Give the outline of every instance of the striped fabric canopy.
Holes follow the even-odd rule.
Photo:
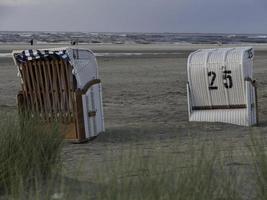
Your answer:
[[[20,53],[17,53],[14,55],[17,62],[20,63],[24,63],[31,60],[44,59],[55,58],[62,59],[68,61],[69,61],[69,58],[66,52],[66,50],[62,50],[58,51],[57,50],[53,51],[49,50],[25,50]]]

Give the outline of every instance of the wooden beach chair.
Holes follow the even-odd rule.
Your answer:
[[[188,80],[187,89],[188,103],[189,121],[197,121],[220,122],[230,123],[239,125],[248,126],[254,125],[258,123],[257,110],[257,98],[256,83],[253,79],[253,64],[254,52],[251,47],[241,47],[239,48],[231,48],[205,49],[199,50],[190,54],[188,58],[187,68]]]
[[[98,69],[95,56],[90,50],[63,48],[61,49],[33,50],[17,51],[13,51],[13,57],[18,70],[21,81],[21,89],[17,96],[18,107],[21,112],[28,112],[32,115],[39,115],[44,121],[48,123],[54,120],[60,122],[63,133],[66,139],[76,142],[84,142],[96,136],[100,133],[105,131],[104,124],[102,100],[102,93],[101,82],[98,75]]]

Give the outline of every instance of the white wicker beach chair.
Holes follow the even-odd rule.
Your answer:
[[[253,64],[254,52],[251,47],[241,47],[239,48],[203,49],[194,52],[189,55],[187,66],[188,80],[187,89],[188,101],[189,121],[197,121],[220,122],[230,123],[240,125],[249,126],[257,124],[257,102],[256,83],[253,79]]]
[[[25,112],[29,112],[33,115],[38,115],[47,122],[54,120],[59,121],[64,128],[62,129],[66,139],[78,142],[83,142],[98,135],[105,130],[104,125],[101,82],[99,78],[97,65],[95,56],[91,51],[80,49],[62,48],[60,49],[35,50],[13,51],[13,57],[18,69],[21,80],[21,89],[17,97],[19,110]]]

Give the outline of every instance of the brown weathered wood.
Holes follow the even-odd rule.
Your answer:
[[[68,117],[67,118],[69,122],[72,121],[72,117],[71,116],[73,111],[72,108],[73,108],[72,105],[72,101],[71,94],[72,92],[70,90],[71,86],[70,85],[70,81],[68,71],[69,73],[68,69],[69,67],[70,66],[66,65],[65,64],[61,59],[60,64],[61,64],[63,71],[62,69],[62,74],[64,78],[65,82],[66,96],[66,101],[67,113]]]
[[[18,110],[21,115],[22,112],[23,114],[25,110],[24,97],[24,92],[23,91],[19,91],[19,93],[17,95],[17,104]]]
[[[30,99],[28,90],[27,81],[25,77],[26,77],[26,68],[25,64],[22,64],[18,67],[20,68],[20,72],[22,80],[22,83],[21,83],[23,95],[24,100],[23,100],[25,108],[26,109],[29,111],[30,109]]]
[[[32,67],[32,63],[30,62],[28,62],[28,68],[29,76],[29,80],[31,87],[30,89],[32,93],[33,97],[33,102],[34,100],[33,104],[35,108],[35,113],[38,113],[39,110],[37,102],[37,97],[35,83],[33,79],[34,79],[34,77]]]
[[[39,70],[40,76],[42,81],[41,81],[43,93],[42,98],[43,96],[45,110],[46,114],[45,113],[46,119],[47,120],[49,120],[51,116],[51,104],[48,84],[47,75],[47,70],[45,65],[43,61],[39,61],[38,64],[40,71]]]
[[[69,100],[68,96],[69,94],[68,89],[69,87],[66,76],[66,71],[67,69],[65,68],[62,60],[60,60],[59,63],[61,74],[60,72],[62,83],[62,90],[64,105],[65,122],[68,123],[70,123],[71,119],[70,117],[71,111],[69,105]]]
[[[76,127],[76,131],[77,139],[80,140],[84,140],[86,138],[85,135],[84,120],[83,113],[82,98],[82,94],[81,90],[78,89],[75,93],[75,106],[76,120],[76,124],[75,122]]]
[[[67,88],[67,84],[65,74],[65,70],[61,59],[58,63],[59,65],[60,76],[62,93],[61,91],[62,99],[62,109],[64,110],[62,110],[64,118],[64,123],[68,123],[70,122],[69,113],[68,103]]]
[[[64,134],[65,139],[73,141],[76,141],[77,139],[75,126],[75,122],[71,122],[73,123],[63,124],[62,125],[62,131]]]
[[[56,117],[56,99],[53,80],[53,75],[49,60],[46,60],[45,63],[47,69],[48,75],[49,84],[51,99],[51,116],[52,118]]]
[[[26,71],[25,69],[27,88],[28,86],[28,93],[30,97],[31,98],[29,98],[31,102],[30,101],[30,105],[29,103],[31,111],[36,112],[37,112],[34,97],[35,99],[34,95],[31,81],[30,68],[29,62],[28,64],[25,64],[25,67]]]
[[[37,96],[37,103],[39,107],[39,112],[41,115],[42,118],[45,112],[43,103],[43,99],[41,93],[42,92],[41,89],[41,79],[40,81],[41,77],[39,75],[39,70],[37,64],[37,63],[38,62],[34,61],[33,60],[32,65],[34,77],[32,77],[32,80],[37,83],[35,83],[36,88],[35,89]]]
[[[27,82],[26,67],[28,67],[24,64],[21,64],[22,69],[21,70],[21,71],[23,75],[22,74],[23,85],[22,89],[24,93],[24,97],[25,101],[24,101],[27,107],[28,112],[31,108],[30,103],[31,105],[30,93],[29,95],[29,90]]]
[[[53,65],[54,72],[56,76],[55,77],[57,85],[56,87],[58,99],[58,109],[57,114],[61,122],[64,122],[63,104],[62,89],[60,74],[60,72],[58,60],[54,60]]]
[[[82,142],[87,141],[84,124],[84,117],[82,101],[82,96],[92,85],[100,83],[98,79],[88,82],[83,90],[78,90],[72,72],[73,67],[67,62],[63,60],[50,60],[47,59],[43,60],[39,60],[29,61],[24,64],[21,64],[20,70],[22,81],[22,91],[17,95],[18,109],[22,110],[26,109],[35,114],[40,114],[46,122],[52,121],[52,118],[59,119],[64,125],[62,124],[63,129],[61,129],[67,139],[70,139],[75,142]],[[92,112],[88,114],[93,117],[96,113]]]
[[[61,65],[60,60],[57,61],[58,74],[59,82],[61,97],[61,109],[63,122],[66,123],[67,121],[66,108],[65,104],[66,106],[66,98],[65,89],[66,83],[64,82],[63,71]]]
[[[44,86],[45,92],[46,96],[45,101],[47,108],[47,112],[46,110],[47,114],[48,120],[51,118],[52,114],[52,110],[51,95],[49,84],[48,71],[47,67],[44,61],[41,61],[41,66],[43,70]]]
[[[40,100],[39,89],[37,83],[37,79],[35,66],[33,62],[35,61],[30,61],[28,65],[29,65],[30,79],[32,86],[33,93],[35,104],[36,113],[42,113],[42,110]]]
[[[39,90],[41,97],[41,102],[42,102],[44,119],[47,120],[48,116],[48,113],[47,96],[45,88],[44,75],[43,68],[41,64],[41,62],[42,61],[38,60],[34,62],[36,63],[37,74],[39,78],[39,88],[40,92]]]
[[[52,60],[48,63],[50,63],[51,69],[52,82],[53,90],[54,103],[55,111],[54,109],[55,118],[58,118],[58,113],[59,111],[58,106],[59,108],[59,104],[58,91],[57,80],[56,76],[57,77],[55,68]]]

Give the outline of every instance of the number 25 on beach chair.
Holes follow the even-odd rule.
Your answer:
[[[18,69],[19,75],[21,79],[21,90],[17,96],[18,107],[20,111],[30,112],[32,116],[37,115],[45,121],[49,123],[53,120],[60,122],[65,138],[74,142],[83,142],[98,135],[105,130],[104,125],[101,82],[98,75],[98,70],[95,56],[90,50],[65,48],[63,49],[32,50],[18,51],[13,51],[13,57]]]
[[[189,121],[197,121],[220,122],[230,123],[245,126],[249,126],[257,124],[257,98],[256,83],[253,79],[253,64],[254,52],[252,48],[248,47],[241,47],[239,48],[230,48],[208,49],[204,49],[196,51],[190,54],[188,58],[187,68],[188,80],[187,89],[188,103]]]

